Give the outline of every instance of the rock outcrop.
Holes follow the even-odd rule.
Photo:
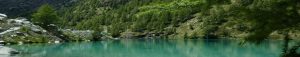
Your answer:
[[[22,18],[8,19],[6,15],[4,14],[0,14],[0,41],[2,41],[2,45],[4,43],[17,43],[21,44],[26,43],[45,43],[43,42],[50,43],[58,43],[61,41],[87,41],[94,40],[94,34],[93,36],[94,31],[90,30],[76,30],[64,29],[54,28],[58,30],[56,31],[48,31],[39,26],[34,24],[26,19],[27,18]],[[53,24],[50,25],[56,27],[58,27]],[[60,33],[56,34],[58,33],[56,32],[61,32],[61,35]],[[59,37],[61,36],[67,36],[65,37]]]
[[[2,46],[0,46],[0,55],[9,55],[19,54],[20,52],[14,49],[8,47]],[[2,56],[0,56],[0,57],[1,57]]]
[[[4,14],[0,14],[1,15],[0,18],[0,41],[3,41],[9,43],[33,43],[46,42],[50,42],[61,41],[61,39],[55,36],[53,36],[50,34],[44,29],[39,26],[35,25],[29,21],[27,20],[29,19],[23,18],[7,19],[7,16]]]
[[[94,31],[90,30],[75,30],[68,29],[64,30],[60,30],[64,33],[63,34],[68,36],[70,38],[67,40],[75,41],[79,41],[83,40],[86,41],[93,40],[93,35]]]

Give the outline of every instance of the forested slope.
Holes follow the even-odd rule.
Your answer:
[[[300,2],[297,0],[81,0],[79,1],[75,0],[65,1],[40,0],[36,1],[32,1],[37,3],[37,5],[48,3],[53,5],[54,7],[58,7],[57,12],[60,17],[59,26],[64,29],[64,28],[69,29],[89,30],[93,30],[99,33],[94,33],[99,35],[101,31],[109,34],[108,35],[115,37],[122,37],[127,38],[138,37],[154,37],[154,36],[166,38],[217,38],[224,37],[243,38],[251,40],[255,39],[276,38],[281,38],[285,35],[288,35],[292,38],[296,38],[300,36],[298,30],[300,18],[299,14]],[[18,12],[25,12],[32,9],[31,7],[21,10],[14,11],[10,9],[12,5],[3,5],[9,3],[8,0],[2,1],[0,2],[6,2],[8,3],[1,3],[1,12],[9,12],[8,15],[19,15]],[[22,2],[19,4],[25,4],[30,1],[25,1],[17,0]],[[68,2],[67,5],[63,3]]]
[[[240,37],[261,38],[265,38],[272,33],[279,31],[293,29],[298,26],[299,20],[299,0],[141,0],[83,0],[74,6],[67,9],[62,16],[64,21],[62,25],[65,26],[77,29],[92,29],[98,31],[108,31],[112,36],[117,37],[126,35],[145,36],[149,34],[155,34],[163,36],[179,36],[182,38],[200,38],[207,37],[211,38],[220,37]]]
[[[12,17],[28,17],[39,7],[44,4],[51,4],[51,5],[56,7],[58,10],[58,8],[71,6],[72,3],[76,1],[74,0],[0,0],[0,13],[2,13]]]

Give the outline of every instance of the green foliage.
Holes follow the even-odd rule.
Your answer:
[[[49,6],[51,5],[46,4],[42,6],[37,10],[38,11],[31,16],[33,17],[32,20],[34,23],[39,25],[43,27],[43,28],[47,28],[47,25],[52,24],[57,24],[59,19],[58,15],[57,14],[53,8],[54,7]]]
[[[126,27],[123,25],[127,25],[124,23],[116,23],[118,24],[114,24],[110,26],[108,30],[109,32],[110,34],[111,32],[111,36],[116,37],[120,36],[120,33],[124,32]]]
[[[68,27],[74,27],[77,29],[90,29],[102,31],[106,29],[98,29],[104,27],[109,27],[108,32],[113,36],[117,37],[123,32],[127,30],[135,32],[163,32],[174,33],[174,30],[166,29],[169,27],[175,29],[188,20],[196,18],[200,20],[202,27],[195,27],[201,29],[204,34],[213,34],[220,28],[218,27],[228,22],[236,22],[235,24],[242,22],[252,23],[254,26],[246,32],[250,32],[251,35],[248,36],[246,40],[255,41],[266,39],[268,35],[272,32],[276,30],[280,30],[292,27],[297,27],[300,20],[299,17],[299,0],[141,0],[113,0],[109,1],[103,0],[84,0],[78,3],[64,11],[62,16],[64,19],[64,25]],[[192,35],[198,36],[196,33]]]
[[[203,18],[199,18],[206,22],[206,24],[217,24],[219,23],[218,20],[226,20],[242,22],[249,22],[255,25],[251,32],[251,34],[245,39],[247,40],[257,42],[259,42],[267,38],[268,35],[274,31],[288,28],[297,26],[299,24],[300,18],[298,10],[299,10],[299,1],[297,0],[231,0],[231,3],[227,3],[215,4],[208,6],[212,8],[207,9],[207,12],[201,12],[201,15],[199,16],[204,16]]]
[[[185,21],[190,18],[192,14],[199,11],[196,6],[199,5],[200,5],[201,2],[199,1],[181,0],[177,1],[175,1],[167,3],[158,4],[143,6],[138,9],[142,12],[135,14],[136,20],[134,24],[135,24],[136,28],[135,30],[143,30],[143,29],[152,31],[154,30],[163,31],[162,29],[166,27],[171,25],[174,26],[178,26],[178,24]],[[143,27],[145,28],[140,28]]]
[[[29,32],[31,30],[27,27],[21,27],[20,30],[22,32]]]
[[[48,38],[50,37],[43,35],[35,35],[33,36],[19,36],[9,37],[5,37],[3,40],[6,42],[15,44],[20,42],[27,43],[45,43],[50,41],[52,40]]]

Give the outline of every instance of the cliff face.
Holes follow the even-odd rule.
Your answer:
[[[30,13],[34,12],[37,8],[44,4],[48,4],[52,5],[58,9],[58,8],[70,6],[71,3],[75,1],[76,0],[0,0],[0,12],[8,15],[9,16],[14,17],[21,16],[25,17],[23,16],[27,16],[29,15],[30,17]]]

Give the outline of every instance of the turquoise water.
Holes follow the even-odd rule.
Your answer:
[[[34,44],[16,45],[10,46],[8,47],[14,48],[24,53],[21,53],[23,54],[12,56],[15,57],[279,57],[281,53],[282,45],[281,46],[282,41],[268,41],[258,45],[254,44],[250,44],[248,43],[241,45],[238,41],[234,40],[116,40],[114,41],[110,41],[88,42],[77,42],[71,43],[49,44]]]

